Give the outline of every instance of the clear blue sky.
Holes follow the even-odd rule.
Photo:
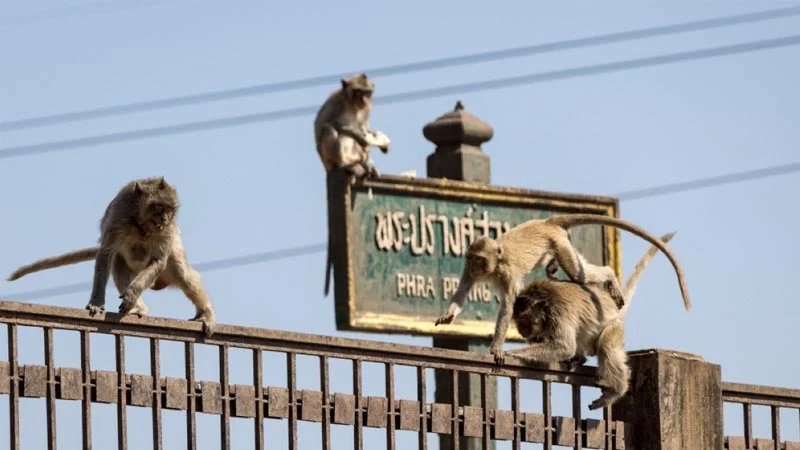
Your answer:
[[[790,6],[799,2],[564,2],[556,3],[451,1],[378,3],[125,1],[91,2],[4,1],[0,21],[0,122],[40,116],[555,41]],[[555,191],[607,194],[798,161],[800,47],[787,48],[380,106],[373,111],[372,124],[392,137],[392,153],[373,157],[382,172],[425,171],[425,158],[434,148],[421,133],[423,125],[463,101],[467,110],[493,125],[496,135],[483,149],[492,157],[492,183]],[[119,187],[132,178],[163,175],[178,187],[182,204],[179,220],[191,262],[199,262],[326,241],[324,172],[313,147],[312,115],[276,121],[0,160],[0,195],[4,213],[0,225],[0,274],[41,257],[95,243],[102,210]],[[656,257],[642,280],[627,323],[627,349],[666,348],[695,353],[723,367],[724,380],[798,388],[795,328],[800,304],[791,289],[799,247],[796,235],[798,175],[783,176],[621,203],[621,216],[657,234],[678,230],[671,244],[686,270],[694,308],[684,313],[674,273],[664,256]],[[429,345],[430,338],[336,333],[332,298],[322,299],[324,252],[284,260],[206,273],[203,277],[222,323]],[[376,79],[376,96],[786,36],[797,32],[800,17]],[[319,104],[337,84],[327,86],[2,133],[1,148]],[[91,280],[92,264],[86,263],[0,283],[0,298],[14,300],[9,294]],[[44,447],[44,400],[23,400],[23,449]],[[151,315],[188,319],[194,311],[178,291],[145,294]],[[79,402],[59,402],[59,448],[78,448],[80,441]],[[150,410],[129,407],[131,448],[149,448]],[[114,405],[93,406],[95,445],[115,437]],[[57,333],[56,364],[78,367],[78,335]],[[165,411],[164,448],[178,448],[184,442],[183,413]],[[43,363],[41,332],[22,330],[21,363]],[[102,336],[92,340],[93,369],[113,369],[112,339]],[[647,246],[645,242],[623,232],[623,266],[626,276]],[[128,343],[128,371],[146,374],[148,355],[144,342]],[[216,353],[211,348],[198,350],[198,378],[217,379]],[[231,358],[232,382],[250,383],[249,355],[235,351]],[[178,345],[163,345],[163,375],[182,376]],[[299,358],[299,388],[319,388],[313,358]],[[209,440],[199,448],[218,448],[218,418],[201,417],[197,432]],[[383,395],[382,367],[365,368],[365,395]],[[235,421],[233,448],[250,446],[252,421]],[[85,292],[40,300],[50,304],[83,308],[89,295]],[[332,367],[334,391],[350,392],[350,374],[345,364]],[[783,413],[783,439],[799,440],[797,410]],[[285,425],[269,420],[266,427],[273,449],[286,445]],[[300,424],[302,448],[318,448],[318,424]],[[416,398],[414,382],[405,371],[398,373],[397,398]],[[272,371],[264,384],[283,385],[286,376],[281,360],[275,357]],[[568,390],[559,388],[555,414],[570,414]],[[523,390],[523,408],[540,411],[536,389]],[[757,410],[756,435],[768,437],[768,411]],[[7,397],[0,401],[0,441],[7,439]],[[738,411],[725,422],[728,434],[742,434]],[[348,447],[350,429],[334,429],[334,440]],[[367,429],[368,443],[383,445],[383,431]],[[398,448],[415,445],[414,434],[401,434]],[[501,407],[508,407],[508,383],[501,383]],[[107,303],[115,310],[117,300],[110,282]],[[356,20],[351,33],[338,22]],[[5,357],[5,333],[0,336],[0,356]]]

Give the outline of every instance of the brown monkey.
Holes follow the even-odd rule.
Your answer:
[[[380,131],[374,131],[369,128],[369,118],[372,106],[372,95],[376,85],[363,72],[341,80],[341,88],[333,92],[320,108],[314,122],[315,139],[317,151],[327,173],[333,170],[343,169],[350,174],[350,184],[354,183],[356,179],[368,176],[379,176],[379,172],[369,160],[369,146],[376,146],[384,153],[389,152],[390,139]],[[332,265],[330,242],[329,238],[326,260],[326,269],[324,289],[324,296],[328,295]]]
[[[511,316],[511,309],[525,275],[529,272],[544,265],[553,256],[571,280],[580,284],[616,282],[615,276],[608,279],[608,270],[595,270],[601,266],[583,265],[569,239],[567,230],[575,226],[593,224],[614,226],[640,236],[658,247],[669,259],[675,269],[686,309],[690,309],[690,300],[683,273],[677,259],[663,242],[640,227],[621,219],[596,214],[562,214],[543,219],[532,219],[516,226],[495,240],[485,235],[475,239],[468,248],[465,257],[466,263],[457,289],[452,298],[447,312],[435,321],[435,325],[451,323],[461,311],[465,300],[472,286],[479,281],[488,281],[500,297],[500,307],[490,351],[498,363],[502,363],[503,357],[502,348]]]
[[[203,286],[199,273],[189,265],[180,236],[180,231],[175,220],[179,207],[177,191],[161,177],[135,180],[128,182],[108,205],[100,222],[99,246],[84,249],[41,260],[17,269],[8,279],[15,280],[29,273],[84,261],[95,259],[94,281],[90,300],[86,307],[91,316],[105,311],[105,290],[110,271],[122,300],[119,309],[120,314],[148,315],[148,309],[140,297],[143,291],[149,288],[159,290],[169,286],[179,287],[196,307],[196,314],[192,320],[202,321],[206,336],[212,336],[215,324],[215,316],[211,302]]]
[[[341,88],[332,93],[320,108],[314,122],[316,148],[326,172],[336,169],[343,168],[356,177],[362,177],[366,175],[380,175],[369,159],[369,146],[378,147],[384,154],[389,151],[390,139],[380,131],[374,131],[369,128],[369,118],[372,107],[372,95],[376,86],[365,74],[359,73],[341,81]]]
[[[573,366],[583,364],[586,360],[586,355],[598,357],[598,383],[603,394],[589,405],[590,409],[610,406],[627,392],[630,375],[624,344],[624,317],[629,307],[638,281],[647,265],[658,250],[657,246],[652,246],[636,265],[625,286],[625,305],[619,309],[604,287],[594,284],[583,286],[573,282],[542,279],[531,281],[515,299],[512,318],[519,332],[528,342],[529,346],[504,353],[527,361],[560,362],[567,360]],[[663,236],[661,240],[666,243],[674,236],[674,232]]]

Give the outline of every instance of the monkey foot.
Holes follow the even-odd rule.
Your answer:
[[[87,304],[86,308],[89,312],[90,317],[94,317],[95,315],[100,314],[105,312],[105,307],[102,305],[98,305],[90,303],[88,304]]]
[[[600,397],[589,404],[588,408],[591,410],[594,410],[602,408],[606,406],[606,402],[604,398]]]
[[[568,360],[567,363],[570,369],[571,370],[575,370],[576,368],[581,366],[587,362],[587,358],[582,355],[578,356],[576,356]]]

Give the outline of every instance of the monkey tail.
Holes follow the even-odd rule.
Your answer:
[[[649,248],[636,265],[633,271],[628,279],[624,288],[624,293],[625,303],[619,312],[619,317],[624,317],[628,309],[629,308],[639,280],[644,270],[650,261],[655,255],[659,248],[654,245]],[[670,232],[661,237],[662,242],[668,243],[677,232]]]
[[[95,258],[99,251],[99,246],[86,248],[67,253],[53,257],[45,258],[19,268],[10,275],[6,280],[12,281],[34,272],[91,260]]]
[[[324,293],[324,297],[327,297],[329,292],[330,279],[330,275],[332,270],[332,261],[330,247],[329,243],[326,253],[326,265],[325,272]]]
[[[602,225],[613,226],[624,230],[634,234],[648,241],[659,248],[668,258],[672,264],[677,275],[681,292],[686,310],[688,311],[692,308],[683,272],[677,259],[662,241],[640,227],[624,220],[607,216],[592,214],[564,214],[552,216],[546,220],[548,223],[559,226],[564,229],[582,225]]]

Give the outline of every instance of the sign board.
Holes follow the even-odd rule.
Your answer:
[[[464,252],[474,238],[487,233],[493,238],[526,220],[562,213],[590,213],[618,217],[618,200],[614,198],[554,193],[484,185],[441,179],[416,179],[392,176],[383,176],[350,186],[342,175],[331,173],[328,178],[328,202],[330,251],[334,262],[334,291],[337,330],[437,336],[452,336],[492,338],[499,300],[487,283],[478,283],[473,289],[463,311],[452,324],[434,327],[434,320],[445,312],[456,289],[464,266]],[[583,225],[570,230],[572,244],[593,264],[610,265],[620,276],[621,266],[618,229],[599,225]],[[512,325],[506,339],[513,341],[522,340]],[[536,269],[526,278],[544,277],[544,269]]]

